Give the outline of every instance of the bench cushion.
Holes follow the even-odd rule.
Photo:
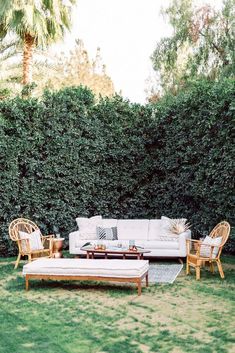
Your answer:
[[[52,259],[42,258],[44,259],[39,259],[27,264],[23,268],[23,275],[30,274],[50,275],[81,276],[91,276],[114,277],[124,277],[122,278],[140,277],[146,272],[148,271],[149,265],[148,260],[118,260],[114,259],[110,260],[104,259],[105,260],[96,259],[92,260],[88,259]]]

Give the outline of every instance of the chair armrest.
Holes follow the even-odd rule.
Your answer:
[[[47,242],[47,240],[49,244],[49,248],[52,252],[53,244],[53,240],[55,237],[55,235],[53,234],[49,234],[51,235],[47,235],[43,236],[42,234],[41,238],[43,246],[44,246],[45,242]]]
[[[17,240],[19,248],[19,251],[23,253],[30,253],[31,251],[30,243],[29,238],[21,238]]]
[[[189,253],[190,255],[190,250],[194,250],[194,254],[195,255],[199,258],[207,258],[212,259],[213,257],[213,252],[214,248],[218,248],[218,253],[219,251],[219,249],[223,246],[219,245],[219,246],[208,244],[203,243],[201,240],[197,240],[191,239],[192,240],[187,240],[187,245],[188,255]],[[202,245],[204,249],[208,247],[209,249],[210,247],[210,253],[208,256],[202,255],[201,256]],[[193,249],[188,249],[188,247],[190,243],[194,244]],[[191,252],[192,255],[193,253],[193,252]]]
[[[191,232],[189,229],[188,231],[181,233],[180,233],[178,237],[179,237],[179,250],[181,254],[182,257],[185,257],[187,254],[187,250],[186,245],[187,239],[190,239],[191,237]]]
[[[187,239],[186,241],[187,251],[187,255],[189,255],[190,254],[192,250],[194,250],[196,255],[199,255],[200,244],[203,243],[199,240],[191,239]]]
[[[74,231],[69,234],[69,252],[72,254],[76,254],[76,240],[80,240],[79,239],[80,232],[78,231]]]

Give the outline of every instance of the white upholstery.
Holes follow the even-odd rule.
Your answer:
[[[152,249],[179,249],[179,242],[177,241],[170,241],[172,240],[166,241],[156,240],[154,241],[145,241],[144,244],[144,248]]]
[[[117,225],[117,221],[119,220],[115,219],[104,219],[103,217],[102,222],[102,226],[103,228],[107,228],[116,227]]]
[[[131,240],[133,239],[138,240],[136,239],[143,240],[147,240],[148,234],[148,232],[149,220],[118,220],[117,224],[118,238],[120,240]]]
[[[103,244],[107,246],[118,246],[118,244],[122,244],[122,247],[129,247],[129,240],[121,240],[123,241],[117,240],[102,240],[102,244]],[[77,248],[81,248],[83,245],[87,243],[87,241],[85,240],[81,240],[76,237],[75,243],[75,247]],[[137,246],[141,246],[144,247],[145,245],[145,241],[137,240],[136,239],[135,243]],[[93,245],[95,245],[101,241],[97,240],[92,240],[89,242]]]
[[[160,219],[154,219],[149,221],[148,239],[149,240],[159,240],[159,238],[162,234],[162,223]]]
[[[150,257],[186,257],[187,252],[186,247],[186,239],[191,237],[191,231],[189,230],[173,237],[165,237],[162,233],[161,219],[143,220],[117,220],[111,219],[109,220],[105,219],[103,224],[110,226],[117,226],[118,240],[112,241],[102,241],[107,246],[111,245],[116,246],[121,243],[125,247],[129,247],[129,240],[135,240],[135,245],[140,246],[151,252],[143,256]],[[93,244],[97,244],[97,239],[81,239],[80,232],[76,231],[69,234],[69,249],[71,254],[85,254],[85,252],[79,249],[87,242],[91,242]]]
[[[23,268],[23,275],[29,274],[62,275],[67,276],[71,275],[90,276],[115,277],[122,277],[126,278],[137,277],[141,277],[144,273],[148,271],[149,267],[148,261],[144,260],[99,260],[77,259],[44,259],[39,259],[27,264]]]
[[[80,233],[80,237],[84,239],[96,239],[96,227],[98,226],[102,226],[102,217],[100,216],[95,216],[90,218],[80,217],[76,218],[76,220]]]

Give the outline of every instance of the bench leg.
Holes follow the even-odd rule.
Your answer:
[[[26,291],[30,290],[29,289],[29,281],[28,276],[27,274],[25,279],[26,281],[25,286],[26,284]]]
[[[146,286],[147,288],[149,284],[148,279],[148,272],[146,275]]]
[[[141,289],[142,291],[141,284],[141,279],[138,279],[137,284],[138,292],[138,296],[142,295],[141,294]]]

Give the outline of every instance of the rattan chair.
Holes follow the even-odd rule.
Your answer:
[[[221,262],[220,257],[223,247],[228,239],[230,232],[230,226],[228,222],[222,221],[214,227],[209,236],[212,238],[222,237],[222,243],[218,246],[206,245],[199,240],[195,240],[189,239],[187,241],[187,257],[186,270],[186,274],[190,274],[190,267],[194,267],[196,271],[196,279],[199,280],[200,278],[200,270],[204,265],[209,264],[211,272],[214,273],[214,263],[216,263],[220,274],[221,278],[224,278],[224,274]],[[206,251],[206,257],[204,254],[207,247],[208,247],[209,251]]]
[[[18,248],[19,252],[15,265],[15,270],[18,266],[22,256],[27,256],[29,262],[39,257],[52,257],[53,241],[54,235],[41,236],[42,246],[43,244],[43,249],[37,250],[31,250],[30,243],[29,239],[21,239],[19,233],[21,231],[29,234],[39,229],[37,225],[31,221],[27,219],[22,218],[18,218],[11,222],[9,226],[9,235],[11,239],[17,243]]]

